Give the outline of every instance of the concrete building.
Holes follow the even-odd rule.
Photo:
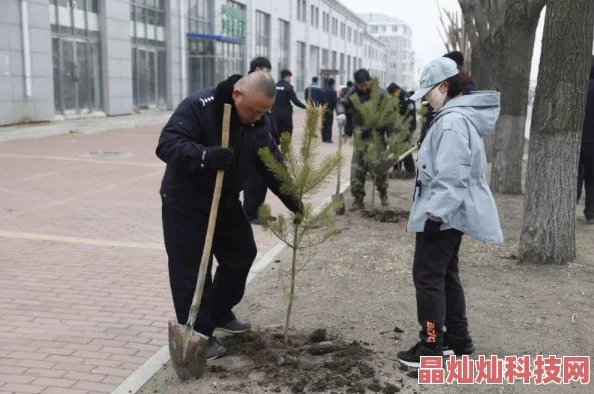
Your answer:
[[[369,13],[371,14],[358,14],[368,24],[368,33],[374,37],[379,39],[386,44],[386,49],[388,54],[387,61],[386,79],[388,83],[395,82],[403,88],[410,90],[414,88],[414,69],[415,55],[412,49],[412,30],[409,24],[396,18],[381,14]]]
[[[173,109],[186,95],[203,87],[211,86],[233,73],[246,73],[251,58],[260,55],[268,57],[273,65],[273,76],[278,77],[282,67],[292,70],[297,91],[303,91],[313,76],[320,76],[321,81],[334,75],[339,85],[346,84],[356,69],[363,67],[369,69],[385,83],[387,53],[382,42],[366,34],[366,23],[337,0],[3,0],[0,26],[0,125],[47,120],[63,117],[106,116],[123,115],[146,109]]]

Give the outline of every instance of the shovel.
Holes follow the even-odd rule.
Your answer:
[[[194,330],[194,326],[201,302],[205,280],[208,268],[216,222],[224,172],[220,170],[217,171],[214,191],[204,247],[200,264],[197,283],[192,302],[187,323],[183,326],[176,321],[169,321],[169,347],[170,355],[175,372],[182,381],[192,378],[200,379],[206,370],[208,337]],[[228,148],[231,109],[231,105],[225,103],[222,127],[222,147]]]
[[[336,193],[332,197],[332,201],[336,204],[340,203],[341,204],[339,208],[337,208],[336,213],[338,215],[344,215],[345,213],[344,194],[340,193],[341,179],[341,165],[339,165],[337,171],[337,180]],[[342,154],[342,146],[344,131],[344,125],[339,127],[338,150],[339,154]]]
[[[410,155],[417,151],[420,148],[416,145],[401,155],[397,157],[392,154],[389,155],[384,161],[377,165],[374,171],[377,174],[381,174],[385,173],[391,169],[395,165],[403,160]]]

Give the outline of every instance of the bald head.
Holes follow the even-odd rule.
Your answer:
[[[275,81],[269,73],[261,71],[256,71],[243,77],[236,83],[235,87],[247,94],[264,94],[268,98],[275,98],[276,90]]]
[[[253,123],[261,119],[262,116],[269,111],[274,103],[276,94],[276,88],[274,80],[268,72],[256,71],[241,78],[234,86],[233,97],[237,113],[242,123],[247,124]]]

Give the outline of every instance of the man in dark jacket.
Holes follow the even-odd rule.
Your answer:
[[[332,131],[334,112],[338,101],[336,89],[334,88],[335,84],[335,80],[331,78],[327,82],[329,87],[323,89],[321,97],[321,105],[327,105],[327,110],[324,116],[324,121],[323,125],[322,138],[323,142],[332,143]]]
[[[267,147],[281,163],[282,157],[276,144],[271,137],[271,120],[268,112],[274,103],[275,85],[271,76],[264,72],[256,72],[244,77],[233,75],[215,87],[204,89],[188,97],[180,103],[161,133],[156,151],[157,156],[167,164],[161,187],[163,231],[168,261],[170,283],[177,319],[180,324],[186,324],[196,284],[207,229],[217,170],[225,171],[212,250],[219,264],[213,279],[210,273],[211,258],[195,330],[209,337],[208,358],[212,359],[226,355],[226,351],[212,335],[215,328],[230,332],[243,332],[250,329],[250,324],[236,318],[231,309],[242,299],[248,274],[257,252],[252,229],[242,209],[239,196],[251,167],[255,165],[269,187],[292,212],[302,212],[302,204],[293,197],[281,193],[279,180],[267,170],[257,155],[258,149]],[[221,147],[223,111],[225,102],[233,105],[228,149]]]
[[[276,122],[277,130],[281,133],[287,132],[292,135],[293,129],[293,104],[300,108],[305,109],[306,107],[297,97],[294,89],[291,83],[292,81],[292,74],[289,70],[285,69],[281,71],[281,80],[276,83],[276,99],[272,111],[273,116]]]
[[[402,90],[396,83],[391,83],[387,89],[388,93],[394,97],[398,97],[400,108],[399,112],[401,116],[406,116],[409,118],[407,128],[411,135],[415,132],[417,126],[416,119],[415,103],[411,101],[407,92]],[[415,178],[416,174],[416,170],[413,157],[409,154],[403,161],[405,169],[405,177],[409,179]],[[394,166],[394,170],[392,174],[397,174],[401,164],[400,162]],[[398,132],[403,131],[405,126],[400,126],[403,128],[396,131]]]
[[[371,92],[372,84],[371,77],[368,71],[364,69],[360,69],[354,73],[355,83],[355,88],[351,90],[338,101],[336,108],[337,120],[339,127],[346,125],[346,113],[350,111],[352,113],[353,129],[361,128],[361,138],[365,139],[370,137],[371,130],[364,128],[364,122],[361,114],[355,110],[351,100],[355,94],[363,104],[371,98]],[[354,198],[353,205],[351,211],[364,209],[365,185],[366,176],[369,169],[365,162],[363,152],[353,149],[353,155],[351,165],[351,192]],[[375,177],[375,186],[379,192],[381,201],[384,206],[388,205],[387,188],[388,188],[387,175],[381,175]],[[395,133],[394,124],[389,124],[385,127],[377,130],[384,138],[389,137]],[[380,88],[380,96],[382,99],[388,95],[386,91]]]
[[[585,205],[584,214],[588,224],[594,224],[594,55],[592,58],[592,65],[589,78],[589,84],[587,100],[580,155],[580,164],[583,168],[583,177],[585,188]]]

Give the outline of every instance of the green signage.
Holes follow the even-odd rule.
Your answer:
[[[222,35],[234,38],[245,39],[247,35],[247,15],[245,11],[235,6],[223,4],[221,9],[222,23]]]

